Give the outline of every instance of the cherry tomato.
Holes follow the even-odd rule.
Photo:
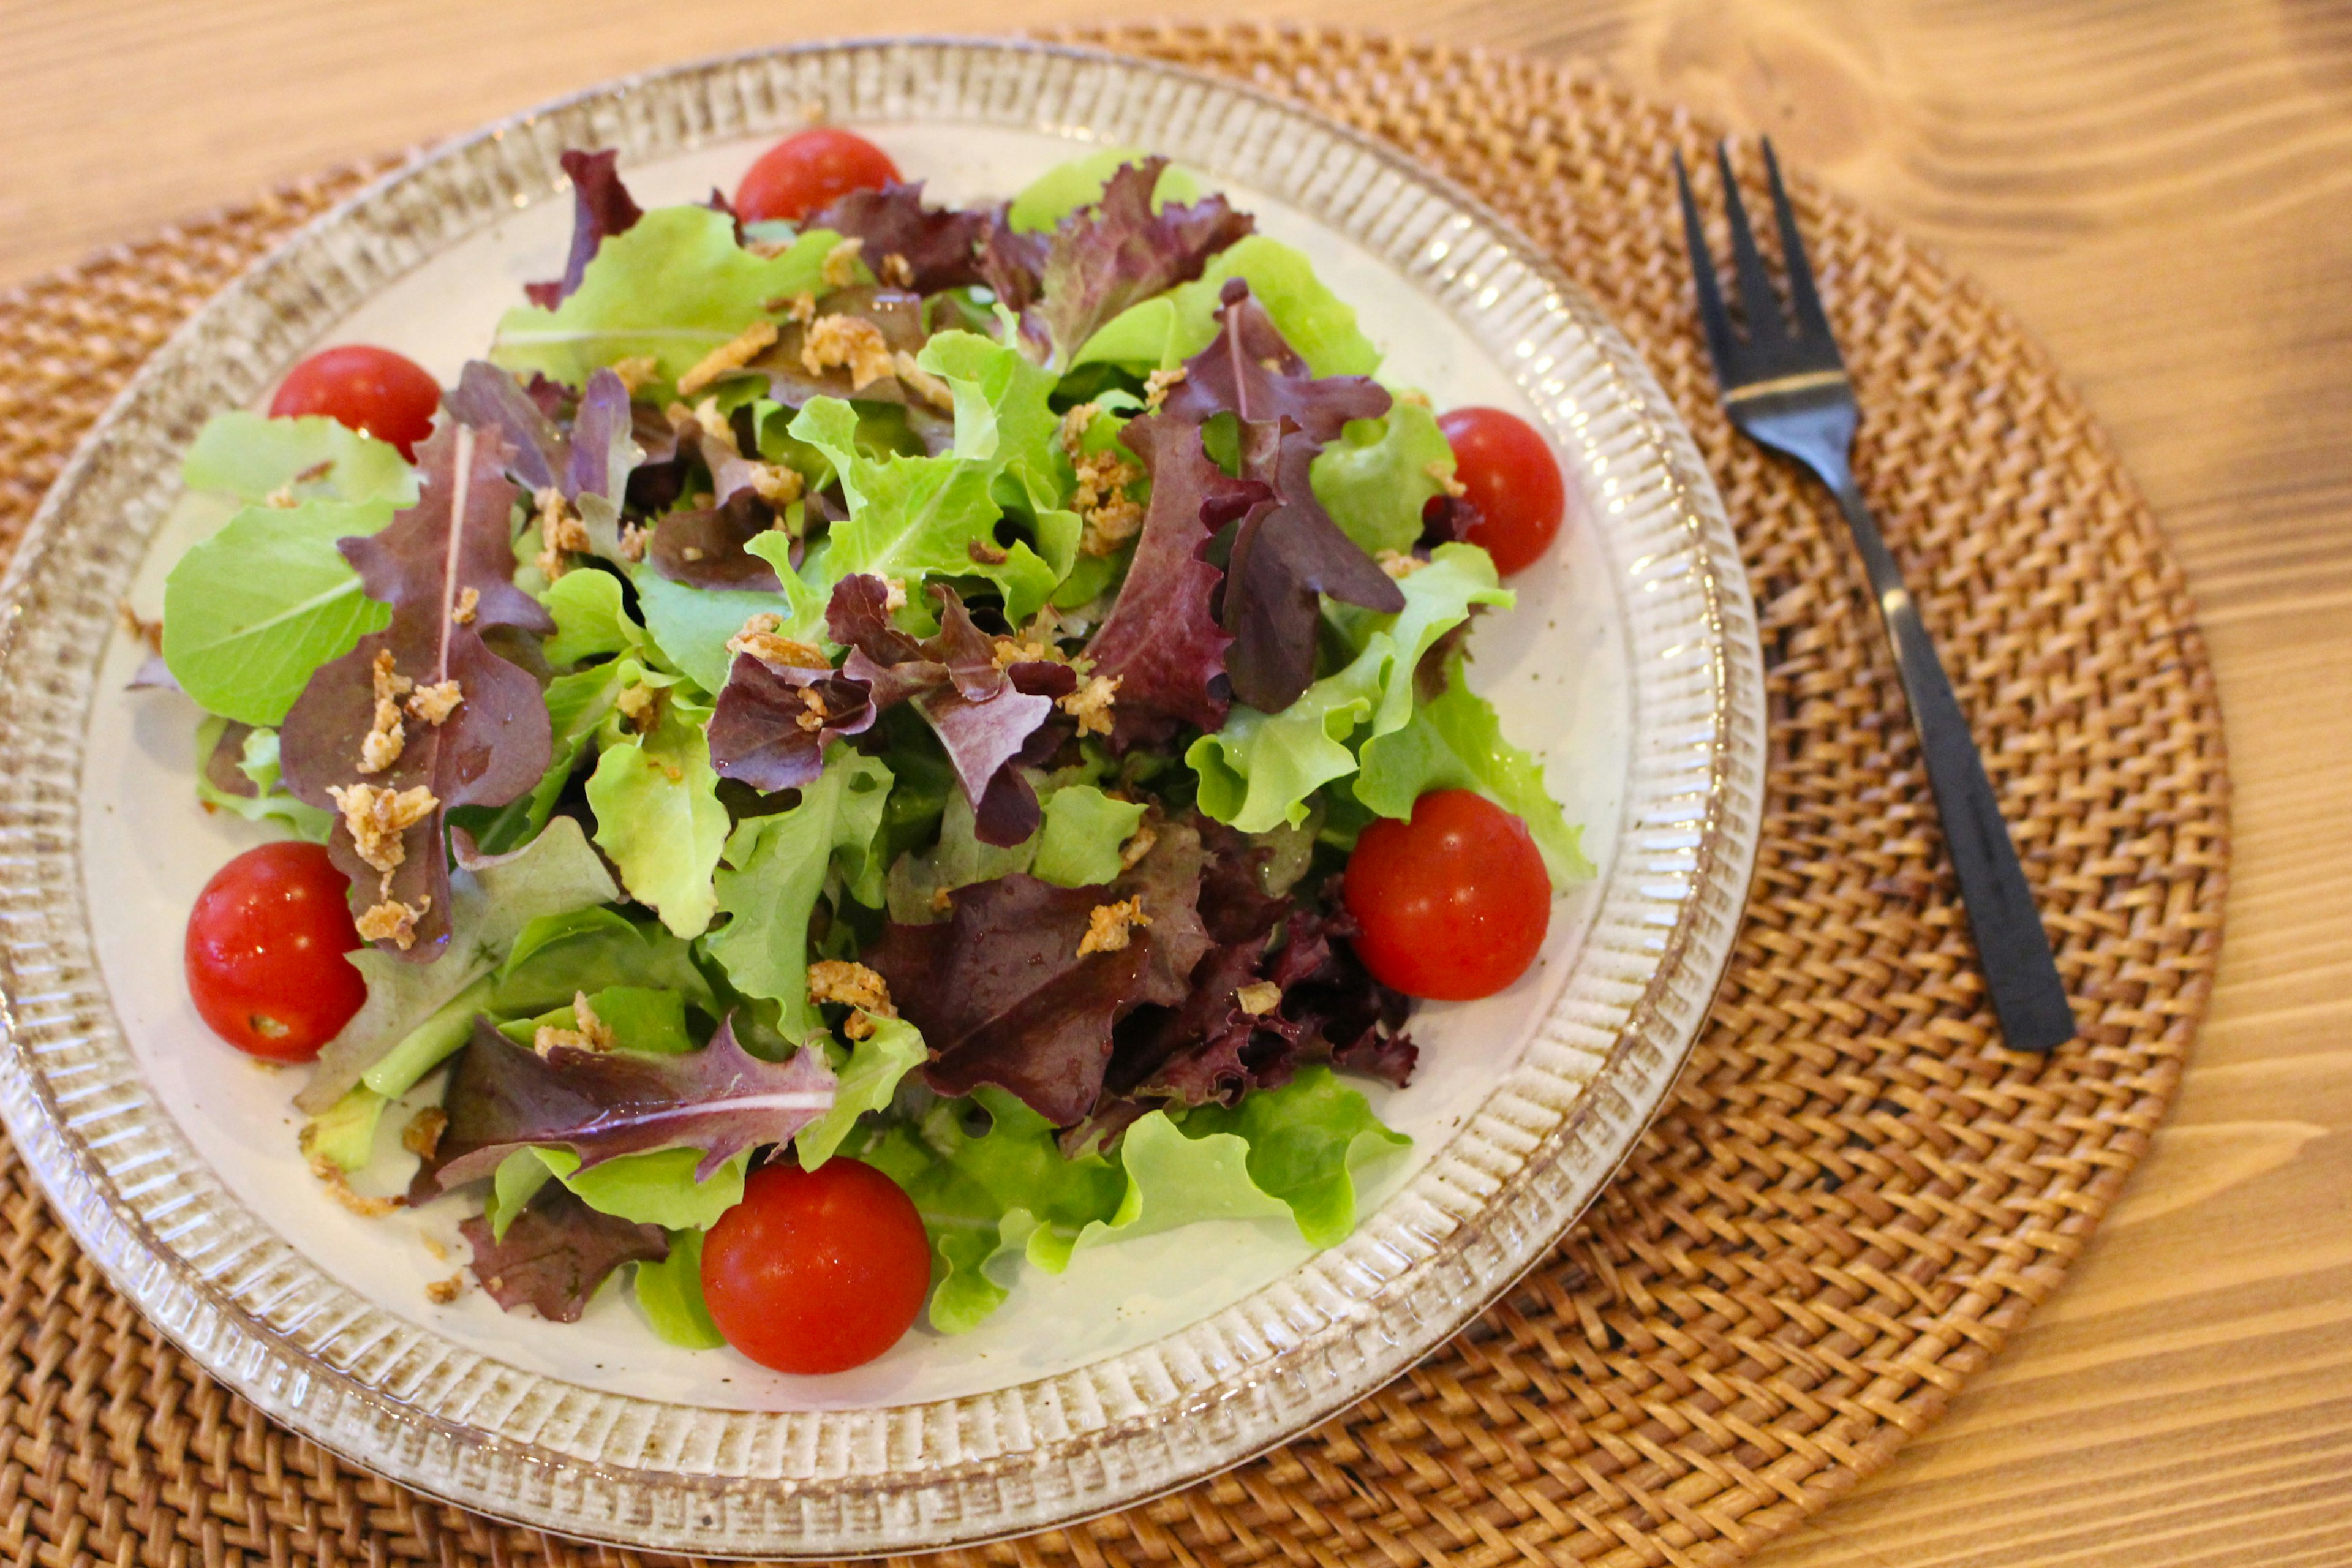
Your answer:
[[[1467,790],[1447,789],[1421,795],[1409,821],[1383,817],[1363,831],[1350,858],[1344,882],[1346,905],[1360,929],[1354,947],[1376,980],[1411,995],[1441,1000],[1469,1000],[1495,994],[1515,982],[1537,957],[1548,928],[1552,889],[1533,838],[1521,820]]]
[[[1547,441],[1528,423],[1505,411],[1482,406],[1450,410],[1438,420],[1457,460],[1456,477],[1482,519],[1468,533],[1468,542],[1487,549],[1501,574],[1507,576],[1530,565],[1543,554],[1557,535],[1566,513],[1565,488],[1556,458]]]
[[[740,184],[733,202],[738,215],[745,222],[781,219],[797,222],[850,191],[878,188],[901,179],[896,165],[877,146],[851,132],[821,125],[797,133],[774,145],[751,166]]]
[[[188,988],[199,1013],[218,1036],[250,1055],[278,1061],[307,1061],[348,1022],[366,998],[365,980],[343,954],[362,945],[348,907],[348,881],[320,845],[278,841],[246,851],[231,860],[208,881],[192,910],[184,949]]]
[[[413,462],[415,445],[429,434],[440,396],[440,388],[429,373],[403,355],[377,347],[352,343],[324,350],[298,363],[277,390],[270,405],[271,416],[322,415],[389,443]]]
[[[792,1373],[820,1373],[846,1370],[872,1360],[893,1346],[915,1320],[929,1289],[931,1258],[923,1226],[913,1203],[890,1176],[854,1160],[836,1157],[810,1173],[791,1163],[765,1165],[748,1178],[743,1200],[725,1214],[705,1237],[700,1279],[714,1323],[730,1346],[764,1366]]]

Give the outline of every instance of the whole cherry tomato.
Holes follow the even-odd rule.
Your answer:
[[[327,416],[352,429],[365,432],[397,447],[404,458],[414,461],[415,445],[429,434],[440,397],[440,388],[429,373],[404,356],[379,347],[353,343],[323,350],[298,363],[277,390],[270,405],[271,416]]]
[[[1355,949],[1377,981],[1412,995],[1440,1000],[1470,1000],[1492,994],[1514,983],[1538,956],[1548,928],[1551,897],[1549,877],[1532,837],[1520,819],[1467,790],[1447,789],[1421,795],[1409,820],[1381,818],[1361,832],[1344,879],[1346,906],[1360,928]]]
[[[189,916],[184,961],[191,996],[203,1018],[221,1037],[250,1055],[278,1061],[307,1061],[344,1026],[366,998],[366,982],[344,954],[362,945],[348,907],[348,881],[320,845],[279,841],[245,851],[222,867],[201,891]]]
[[[737,190],[734,204],[738,216],[746,222],[780,219],[798,222],[850,191],[877,188],[899,181],[898,167],[877,146],[851,132],[820,125],[787,137],[765,153],[748,171]]]
[[[724,1215],[705,1237],[700,1278],[713,1322],[729,1343],[750,1359],[781,1372],[814,1374],[845,1370],[875,1359],[898,1342],[921,1308],[929,1284],[930,1257],[923,1224],[910,1198],[887,1174],[850,1158],[835,1158],[810,1173],[791,1163],[769,1164],[749,1176],[743,1200]]]
[[[1525,421],[1503,410],[1475,406],[1449,410],[1438,421],[1453,450],[1457,465],[1455,476],[1482,519],[1468,533],[1468,542],[1486,549],[1503,576],[1518,572],[1540,558],[1559,532],[1565,515],[1565,487],[1557,460],[1547,440]]]

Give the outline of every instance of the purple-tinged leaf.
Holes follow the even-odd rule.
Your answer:
[[[1271,495],[1264,485],[1229,479],[1204,451],[1199,426],[1161,415],[1133,420],[1121,432],[1121,440],[1143,463],[1153,479],[1150,505],[1127,577],[1108,617],[1085,649],[1098,674],[1118,679],[1111,744],[1119,752],[1139,742],[1164,742],[1183,724],[1213,731],[1223,723],[1229,704],[1222,689],[1230,637],[1212,611],[1222,573],[1201,557],[1217,528],[1238,513],[1230,510]]]
[[[529,1305],[542,1318],[554,1322],[576,1322],[594,1292],[615,1268],[631,1262],[658,1262],[667,1258],[669,1242],[660,1226],[636,1224],[595,1211],[560,1183],[550,1182],[509,1225],[503,1238],[494,1238],[487,1216],[477,1215],[463,1221],[458,1228],[472,1249],[470,1267],[484,1290],[507,1312]]]
[[[126,683],[126,689],[166,689],[175,691],[184,690],[176,678],[172,674],[163,655],[158,652],[147,655]]]
[[[1009,225],[1009,204],[1000,204],[988,216],[988,226],[978,250],[977,266],[982,280],[1004,307],[1020,316],[1037,301],[1053,237],[1046,233],[1016,231]]]
[[[773,528],[774,513],[749,489],[740,490],[710,507],[666,514],[652,531],[646,558],[666,579],[700,589],[781,592],[782,586],[771,563],[745,549],[749,542]]]
[[[1389,393],[1369,376],[1339,376],[1317,379],[1250,294],[1245,280],[1232,278],[1222,287],[1219,335],[1202,352],[1185,363],[1186,377],[1173,387],[1162,407],[1176,417],[1200,423],[1221,412],[1232,413],[1245,425],[1276,426],[1285,419],[1305,431],[1318,447],[1337,437],[1349,420],[1382,417],[1392,405]]]
[[[1270,1088],[1286,1080],[1293,1067],[1323,1059],[1342,1069],[1368,1073],[1402,1088],[1417,1062],[1418,1050],[1402,1028],[1413,1005],[1408,997],[1375,981],[1354,952],[1351,940],[1356,931],[1335,878],[1324,893],[1325,908],[1319,911],[1301,906],[1286,921],[1286,942],[1268,965],[1267,977],[1284,991],[1280,1013],[1297,1026],[1298,1049],[1277,1071],[1261,1068],[1259,1080]]]
[[[831,637],[852,649],[843,672],[868,683],[881,710],[948,685],[971,702],[985,702],[1003,689],[1007,679],[995,663],[992,639],[978,629],[954,589],[936,583],[929,589],[940,606],[940,631],[920,641],[898,628],[889,617],[887,584],[871,574],[856,574],[840,580],[828,601],[827,624]]]
[[[593,371],[583,387],[571,434],[568,459],[562,468],[562,488],[568,500],[593,494],[618,502],[638,459],[635,434],[635,411],[626,384],[608,367]]]
[[[922,183],[893,183],[880,188],[850,191],[808,220],[807,228],[826,229],[864,241],[861,258],[878,276],[921,294],[982,282],[974,252],[990,221],[985,212],[926,208],[921,202]],[[896,256],[905,263],[908,275],[893,279],[889,258]]]
[[[952,1096],[990,1082],[1015,1095],[1058,1127],[1075,1124],[1090,1113],[1099,1098],[1118,1020],[1142,1005],[1171,1005],[1187,995],[1189,977],[1211,944],[1194,912],[1202,867],[1199,839],[1187,826],[1171,826],[1137,868],[1106,888],[1063,889],[1019,874],[956,889],[949,920],[930,925],[891,924],[865,960],[887,979],[903,1015],[919,1028],[934,1052],[925,1076],[934,1089]],[[1123,948],[1080,953],[1098,907],[1137,898],[1150,924],[1132,929]]]
[[[529,492],[554,484],[571,458],[571,443],[541,406],[509,373],[485,361],[474,360],[464,365],[457,385],[444,392],[442,403],[453,419],[480,431],[498,430],[514,450],[508,462],[508,473]]]
[[[204,769],[205,783],[223,794],[244,799],[258,798],[259,790],[254,781],[240,766],[247,740],[254,731],[254,726],[236,721],[227,721],[206,759]]]
[[[528,1146],[563,1147],[579,1156],[583,1172],[618,1157],[679,1146],[701,1151],[695,1179],[706,1182],[731,1159],[759,1146],[786,1144],[797,1131],[832,1108],[835,1077],[819,1051],[803,1049],[781,1066],[748,1055],[725,1021],[706,1047],[677,1055],[553,1047],[545,1057],[511,1042],[482,1018],[454,1072],[446,1102],[449,1118],[432,1183],[440,1192],[492,1174],[507,1155]]]
[[[421,498],[378,533],[340,542],[369,597],[393,606],[390,625],[314,673],[281,728],[281,762],[289,792],[314,807],[338,809],[331,787],[366,785],[399,793],[423,787],[432,798],[431,809],[369,855],[362,856],[348,820],[339,817],[329,843],[331,856],[350,879],[355,914],[387,902],[414,911],[406,945],[387,935],[378,943],[420,963],[437,956],[448,935],[448,878],[443,814],[455,805],[503,805],[536,786],[551,757],[550,721],[539,684],[530,673],[494,653],[483,636],[504,628],[542,635],[553,628],[545,608],[514,585],[509,521],[517,490],[502,475],[512,456],[503,437],[459,424],[436,432],[418,450]],[[437,726],[403,708],[404,741],[396,761],[373,774],[360,773],[362,743],[376,720],[375,659],[388,652],[394,673],[422,689],[457,681],[458,701]]]
[[[848,368],[837,365],[812,372],[803,358],[809,328],[796,321],[781,322],[778,341],[746,365],[748,371],[767,376],[771,396],[785,406],[798,408],[814,395],[907,404],[915,403],[894,374],[858,384]],[[840,316],[857,318],[873,325],[888,353],[919,353],[928,337],[921,298],[913,292],[880,286],[864,285],[835,290],[816,302],[816,321]]]
[[[617,175],[617,151],[591,153],[574,149],[562,153],[561,163],[572,182],[575,201],[574,229],[563,277],[559,280],[524,285],[530,304],[551,310],[580,286],[586,268],[604,238],[633,227],[643,214]]]
[[[1466,542],[1471,531],[1484,520],[1475,504],[1464,498],[1441,493],[1430,498],[1423,510],[1423,531],[1416,542],[1419,550],[1427,552],[1443,543]]]
[[[1065,216],[1052,236],[1042,274],[1042,311],[1058,362],[1066,366],[1095,331],[1127,308],[1201,276],[1210,258],[1254,231],[1254,219],[1214,195],[1190,205],[1171,203],[1154,211],[1152,197],[1168,160],[1153,156],[1122,166],[1110,176],[1097,202]]]
[[[821,774],[824,747],[835,739],[862,733],[872,726],[877,710],[866,684],[827,669],[773,667],[748,653],[737,654],[706,732],[715,772],[766,792],[804,787]],[[805,694],[813,689],[822,708],[812,708]],[[809,728],[804,721],[822,715],[816,729]]]
[[[1234,637],[1224,660],[1235,699],[1271,714],[1288,707],[1314,679],[1320,593],[1387,615],[1400,612],[1406,603],[1401,589],[1327,514],[1313,494],[1308,473],[1318,446],[1305,432],[1293,430],[1281,439],[1275,478],[1276,503],[1255,509],[1240,522],[1228,563],[1222,620]]]

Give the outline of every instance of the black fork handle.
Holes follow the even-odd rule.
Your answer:
[[[1832,486],[1853,535],[1893,647],[1990,999],[2007,1044],[2012,1049],[2044,1053],[2074,1037],[2076,1024],[2042,923],[1973,737],[1941,662],[1867,505],[1850,477]]]

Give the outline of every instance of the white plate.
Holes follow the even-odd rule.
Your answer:
[[[576,1535],[709,1554],[840,1554],[937,1547],[1068,1521],[1182,1484],[1272,1446],[1371,1390],[1465,1322],[1542,1254],[1603,1184],[1670,1087],[1730,949],[1760,813],[1762,700],[1757,642],[1738,554],[1714,491],[1662,395],[1591,302],[1477,205],[1381,147],[1245,89],[1159,65],[1004,43],[908,42],[793,49],[677,69],[586,95],[430,154],[314,224],[235,283],[151,360],[51,493],[10,574],[0,722],[0,852],[8,865],[0,972],[10,1002],[0,1112],[70,1227],[121,1288],[208,1369],[281,1421],[371,1468],[478,1510]],[[753,153],[813,104],[870,136],[940,198],[1001,196],[1091,142],[1169,152],[1311,256],[1388,356],[1383,374],[1437,400],[1513,407],[1552,435],[1577,502],[1557,559],[1516,579],[1520,607],[1481,624],[1474,674],[1516,740],[1539,752],[1602,875],[1557,908],[1543,963],[1503,996],[1418,1015],[1423,1066],[1411,1089],[1373,1097],[1414,1148],[1374,1171],[1357,1235],[1317,1257],[1286,1226],[1203,1226],[1082,1253],[1064,1277],[1030,1274],[989,1324],[956,1340],[919,1331],[871,1366],[826,1379],[783,1378],[731,1355],[663,1347],[610,1287],[577,1326],[502,1315],[478,1292],[431,1306],[429,1236],[462,1257],[456,1201],[373,1222],[350,1216],[305,1174],[293,1145],[292,1076],[260,1070],[208,1036],[185,998],[176,954],[187,909],[206,876],[258,831],[198,809],[190,790],[193,710],[180,698],[122,688],[142,650],[110,628],[121,596],[152,614],[167,566],[217,515],[177,502],[177,454],[210,413],[257,403],[298,356],[329,341],[383,342],[452,381],[528,279],[559,273],[572,218],[555,158],[567,146],[618,146],[632,191],[648,206],[731,186]]]

